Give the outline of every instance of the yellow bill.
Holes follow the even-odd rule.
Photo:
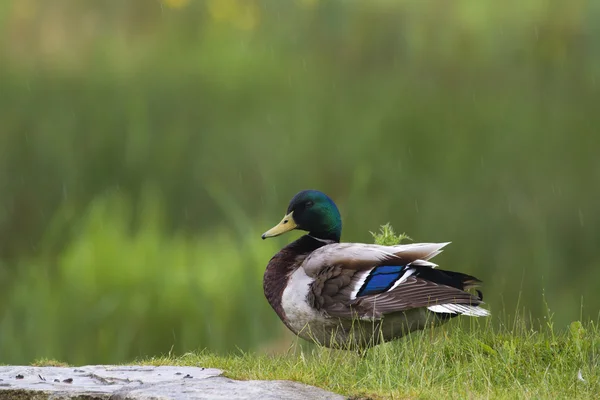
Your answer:
[[[280,223],[264,233],[261,237],[264,239],[277,236],[294,229],[298,226],[297,225],[294,220],[292,215],[293,211],[288,214],[284,216]]]

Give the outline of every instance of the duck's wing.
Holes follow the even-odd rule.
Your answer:
[[[433,267],[437,266],[432,263],[423,263],[433,257],[442,252],[443,247],[447,246],[449,242],[445,243],[420,243],[403,245],[387,246],[371,244],[355,243],[337,243],[326,245],[314,251],[307,257],[302,265],[308,275],[312,276],[320,272],[324,267],[334,265],[342,265],[346,268],[359,271],[371,268],[377,265],[390,265],[395,263],[406,264],[419,260],[423,262],[422,264],[429,264]]]
[[[386,314],[403,311],[415,308],[426,307],[433,312],[445,314],[462,314],[474,316],[488,316],[488,311],[478,306],[482,303],[481,293],[477,296],[465,291],[477,286],[480,281],[472,276],[460,273],[435,269],[436,265],[428,260],[441,252],[448,243],[430,243],[388,246],[352,243],[327,245],[313,252],[302,265],[307,275],[313,278],[308,300],[316,308],[333,317],[348,318],[356,316],[367,319],[380,318]]]

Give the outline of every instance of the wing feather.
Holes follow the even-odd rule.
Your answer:
[[[438,266],[428,260],[439,254],[448,243],[429,243],[389,246],[353,243],[338,243],[320,247],[305,259],[302,265],[306,273],[314,279],[308,301],[316,308],[333,317],[350,318],[357,315],[364,318],[379,318],[387,314],[423,307],[433,307],[430,311],[443,310],[434,306],[445,304],[454,304],[458,306],[446,309],[461,310],[460,304],[466,307],[476,307],[483,302],[480,298],[460,288],[468,289],[467,280],[464,285],[447,284],[441,280],[431,279],[432,274],[444,274],[442,270],[432,270]],[[377,293],[376,285],[372,285],[375,290],[365,291],[357,297],[359,290],[375,269],[384,266],[407,266],[402,271],[403,276],[393,284]],[[424,277],[418,277],[420,271]]]
[[[371,269],[375,266],[384,265],[404,265],[417,260],[427,261],[440,253],[442,248],[449,244],[449,243],[424,243],[389,246],[384,246],[371,244],[353,243],[337,243],[324,246],[311,253],[304,261],[302,265],[307,275],[314,277],[319,274],[324,266],[340,265],[347,269],[362,270]],[[429,263],[430,268],[436,264]]]
[[[405,311],[415,308],[427,307],[444,304],[458,304],[470,306],[477,306],[483,302],[472,294],[453,287],[438,284],[416,277],[412,276],[393,290],[379,294],[365,296],[352,301],[342,292],[335,293],[329,292],[320,306],[329,316],[343,318],[351,318],[357,315],[362,318],[380,318],[387,314]]]

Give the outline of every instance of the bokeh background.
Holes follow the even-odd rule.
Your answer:
[[[304,188],[318,188],[330,194],[342,209],[345,241],[372,241],[370,232],[388,222],[417,241],[453,241],[438,260],[442,267],[473,274],[485,281],[484,296],[499,325],[522,309],[535,320],[550,317],[557,328],[581,318],[597,320],[600,307],[600,45],[600,3],[592,0],[415,1],[269,0],[3,0],[0,7],[0,363],[27,363],[44,356],[80,364],[130,361],[138,357],[205,349],[220,353],[235,351],[282,351],[292,339],[262,296],[262,274],[270,257],[297,233],[263,242],[259,235],[280,220],[292,195]]]

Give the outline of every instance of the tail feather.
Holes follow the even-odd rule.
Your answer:
[[[419,268],[415,275],[436,283],[453,287],[465,291],[479,287],[482,281],[472,276],[457,272],[437,269],[423,268]],[[482,317],[489,316],[491,312],[479,306],[483,303],[483,295],[481,291],[476,289],[477,296],[473,295],[471,304],[460,304],[450,303],[438,304],[428,307],[429,310],[441,316],[451,317],[461,315],[476,317]]]
[[[449,286],[466,291],[480,286],[482,281],[472,276],[458,272],[439,269],[419,268],[415,275],[436,283]]]
[[[489,316],[490,312],[482,307],[470,305],[458,304],[447,303],[437,305],[429,306],[428,309],[433,312],[443,314],[456,314],[477,317],[482,317]]]

